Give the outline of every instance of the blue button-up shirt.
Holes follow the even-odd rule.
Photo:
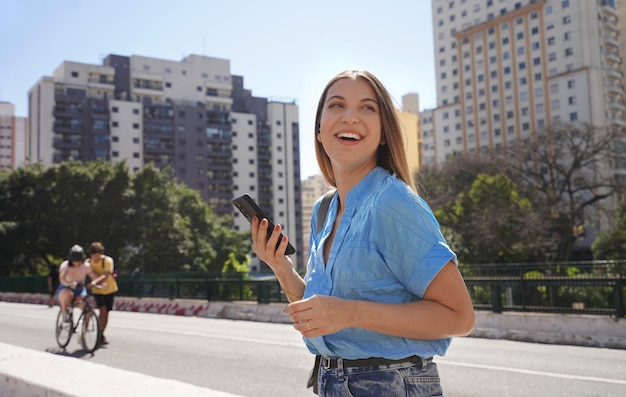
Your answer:
[[[321,200],[317,201],[314,207],[311,228],[309,261],[307,265],[305,298],[317,294],[335,296],[345,299],[395,303],[400,303],[421,300],[429,284],[448,261],[456,261],[456,256],[447,244],[442,234],[438,223],[429,207],[409,186],[387,171],[379,167],[373,170],[347,193],[344,212],[337,229],[326,265],[323,258],[324,245],[332,230],[337,217],[338,195],[333,196],[321,233],[317,233],[317,214]],[[418,340],[387,335],[358,328],[347,328],[327,336],[303,339],[312,353],[347,359],[378,357],[397,359],[413,355],[428,357],[444,354],[450,343],[450,338],[435,340]],[[407,322],[436,322],[437,318],[422,318],[406,317]]]

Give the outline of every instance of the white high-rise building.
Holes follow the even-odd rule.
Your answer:
[[[536,131],[550,128],[558,123],[586,123],[602,129],[626,127],[625,94],[619,46],[619,31],[615,0],[432,0],[437,90],[437,108],[422,112],[423,148],[422,165],[439,163],[456,153],[487,153],[524,144]],[[615,171],[626,176],[626,169]]]
[[[243,77],[230,74],[230,60],[191,54],[180,61],[167,60],[140,56],[110,55],[105,58],[101,66],[65,61],[54,72],[53,77],[42,77],[29,92],[30,140],[28,148],[31,159],[49,165],[72,159],[83,161],[97,160],[126,161],[131,170],[137,170],[150,162],[160,168],[170,166],[178,180],[199,191],[217,214],[233,214],[233,227],[241,231],[249,230],[248,224],[231,203],[232,199],[246,193],[253,197],[274,222],[283,225],[298,253],[292,258],[296,267],[302,262],[301,210],[298,107],[295,100],[282,101],[252,96],[251,91],[244,88]],[[258,260],[254,257],[251,270],[262,270]]]

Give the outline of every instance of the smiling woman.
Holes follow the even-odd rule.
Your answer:
[[[399,123],[388,91],[374,75],[366,71],[348,70],[331,79],[323,91],[317,109],[315,135],[316,154],[320,168],[328,183],[337,188],[329,204],[326,219],[317,219],[322,200],[318,199],[313,209],[309,257],[304,279],[295,272],[291,260],[285,254],[287,242],[279,242],[281,227],[275,225],[268,240],[268,219],[253,218],[252,224],[253,249],[271,268],[291,302],[285,310],[302,336],[310,352],[316,355],[316,363],[309,383],[320,396],[357,396],[368,395],[401,396],[442,396],[437,366],[432,357],[445,354],[453,336],[467,335],[474,327],[474,313],[467,289],[458,269],[456,255],[449,247],[430,208],[418,195],[409,170]]]

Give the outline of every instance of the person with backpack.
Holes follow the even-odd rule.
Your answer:
[[[310,352],[316,355],[315,365],[307,385],[321,396],[410,396],[415,397],[443,395],[438,369],[432,357],[445,355],[453,337],[468,335],[474,327],[475,317],[471,299],[458,267],[457,257],[446,241],[431,209],[419,195],[408,165],[401,128],[390,94],[376,76],[364,70],[347,70],[332,78],[323,90],[317,109],[314,140],[318,165],[327,182],[336,188],[324,217],[317,219],[323,199],[318,199],[313,209],[307,269],[304,278],[297,273],[290,258],[285,253],[289,239],[280,239],[282,228],[279,224],[268,231],[268,220],[255,217],[251,224],[253,250],[274,272],[290,302],[285,309]]]
[[[108,324],[109,312],[113,310],[114,300],[114,295],[118,290],[118,286],[115,279],[116,275],[115,271],[113,258],[104,254],[104,245],[100,242],[94,242],[89,245],[88,252],[90,256],[87,262],[93,270],[99,277],[92,282],[93,286],[101,284],[101,288],[93,288],[92,293],[99,311],[99,325],[100,329],[99,336],[99,342],[103,345],[109,342],[103,334]]]

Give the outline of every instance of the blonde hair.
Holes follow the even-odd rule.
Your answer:
[[[323,91],[318,104],[315,122],[315,135],[319,132],[320,121],[327,95],[330,88],[333,84],[342,79],[361,79],[369,84],[375,92],[378,105],[380,110],[381,132],[381,138],[385,144],[379,146],[377,156],[377,165],[395,174],[413,190],[417,193],[417,188],[411,174],[407,159],[404,141],[399,121],[396,114],[391,95],[376,76],[365,70],[347,70],[340,73],[330,80]],[[321,172],[331,186],[336,187],[336,180],[330,159],[318,139],[314,136],[316,156]]]

